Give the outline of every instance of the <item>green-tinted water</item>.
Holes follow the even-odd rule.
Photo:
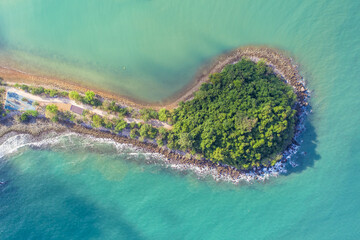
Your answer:
[[[215,183],[209,179],[198,180],[193,174],[183,175],[157,165],[146,165],[143,156],[134,156],[128,148],[116,151],[108,144],[100,144],[73,136],[47,148],[23,148],[3,158],[0,169],[0,180],[5,181],[0,187],[0,239],[266,239],[360,239],[360,181],[358,172],[360,155],[359,107],[360,73],[360,1],[217,1],[213,0],[185,1],[136,1],[124,0],[88,1],[2,0],[0,4],[0,30],[2,64],[14,61],[28,70],[68,76],[139,98],[154,101],[168,97],[188,83],[198,67],[213,56],[231,48],[247,44],[265,44],[287,50],[295,56],[312,92],[313,113],[308,120],[301,150],[308,154],[296,156],[300,166],[292,170],[288,176],[282,176],[265,184],[234,186],[224,183]],[[4,146],[0,146],[0,151],[7,151]]]

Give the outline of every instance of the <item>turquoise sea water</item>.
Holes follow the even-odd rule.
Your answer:
[[[26,141],[38,144],[19,148],[21,137],[8,146],[0,145],[0,153],[5,154],[0,161],[0,180],[4,182],[0,187],[0,239],[360,239],[360,129],[360,97],[360,1],[284,1],[146,0],[76,0],[1,0],[0,5],[0,63],[21,66],[30,71],[67,76],[141,99],[156,101],[166,98],[186,85],[199,67],[215,55],[242,45],[263,44],[286,50],[295,57],[312,93],[311,105],[313,112],[308,119],[301,149],[308,154],[296,156],[299,167],[290,170],[288,175],[262,183],[234,185],[214,182],[208,177],[198,179],[196,175],[174,171],[159,164],[147,164],[160,161],[145,154],[136,154],[134,149],[73,135],[47,138],[42,145],[31,138]]]

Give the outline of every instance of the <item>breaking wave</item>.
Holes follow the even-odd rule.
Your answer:
[[[58,134],[53,132],[39,137],[35,137],[29,134],[19,134],[7,136],[0,144],[0,159],[32,149],[51,149],[52,151],[81,152],[91,152],[99,154],[120,154],[126,156],[126,158],[132,158],[142,156],[147,160],[156,159],[160,159],[163,157],[161,154],[144,152],[141,148],[136,147],[130,144],[118,143],[111,139],[102,138],[98,138],[88,135],[85,136],[77,133],[70,133]]]

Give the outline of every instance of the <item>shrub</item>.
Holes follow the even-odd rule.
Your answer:
[[[136,128],[132,128],[134,129],[131,129],[130,134],[130,138],[134,139],[135,138],[138,136],[138,130]]]
[[[85,116],[89,114],[89,110],[85,109],[84,108],[82,115]]]
[[[92,123],[94,127],[98,128],[103,126],[104,123],[102,117],[98,115],[94,114],[96,115],[93,115],[92,120],[93,123]]]
[[[170,112],[168,110],[163,108],[164,109],[160,109],[159,112],[159,119],[160,121],[167,122],[167,121],[170,116]]]
[[[108,111],[110,110],[110,102],[106,100],[107,101],[104,101],[102,106],[103,110]]]
[[[163,140],[161,139],[157,139],[156,141],[158,145],[158,146],[162,147],[164,144]]]
[[[102,104],[102,108],[106,111],[117,112],[119,117],[119,118],[123,118],[125,116],[129,113],[128,109],[125,107],[123,107],[123,108],[118,105],[117,105],[115,101],[110,102],[108,101],[104,101]],[[94,102],[95,104],[96,100],[96,98]]]
[[[46,110],[52,113],[57,114],[58,112],[58,108],[55,104],[51,104],[46,106]]]
[[[34,117],[37,117],[39,115],[38,111],[34,110],[28,110],[27,109],[26,114],[30,115]]]
[[[78,92],[74,91],[70,91],[69,94],[69,98],[76,101],[80,101],[81,99],[81,98]]]
[[[146,122],[151,119],[158,119],[159,115],[158,115],[157,111],[156,111],[152,109],[141,109],[140,112],[140,116],[141,114],[140,118]]]
[[[125,107],[123,108],[119,107],[118,110],[119,114],[119,118],[121,115],[123,117],[127,115],[128,115],[129,112],[127,108]]]
[[[71,112],[70,111],[66,111],[64,112],[60,113],[62,114],[59,113],[60,116],[59,117],[64,120],[70,120],[73,116]]]
[[[102,102],[98,99],[95,98],[95,93],[91,91],[87,91],[85,94],[85,97],[81,97],[80,100],[81,101],[86,104],[89,104],[93,106],[97,107],[102,105]]]
[[[56,105],[52,104],[51,105],[47,105],[46,108],[45,115],[46,117],[51,119],[56,118],[57,121],[58,119],[58,107]]]
[[[118,105],[117,106],[115,101],[110,102],[112,103],[108,103],[107,110],[113,111],[114,112],[118,112],[118,111],[120,107]]]
[[[113,129],[113,123],[111,122],[106,122],[105,124],[105,128],[109,129]]]
[[[73,122],[75,122],[76,118],[75,115],[71,114],[71,116],[69,120]]]
[[[58,91],[54,89],[51,89],[49,92],[49,96],[51,97],[55,97],[58,93]]]
[[[137,123],[135,122],[131,122],[130,124],[130,128],[133,129],[137,127]]]
[[[162,141],[162,142],[166,141],[168,136],[168,132],[165,128],[161,127],[160,129],[159,127],[159,132],[157,138],[157,139]]]
[[[23,84],[19,87],[23,90],[26,91],[30,90],[29,89],[29,87],[27,85]]]
[[[31,93],[36,95],[40,95],[44,93],[44,88],[43,87],[39,87],[37,88],[33,88],[31,89]]]
[[[53,117],[50,119],[54,122],[58,122],[59,121],[59,117],[57,115]]]
[[[27,110],[26,112],[22,113],[22,115],[20,117],[20,121],[22,122],[26,122],[28,121],[30,116],[36,117],[38,116],[38,112],[33,110]]]
[[[23,122],[25,122],[29,120],[29,117],[27,113],[23,113],[20,117],[20,121]]]
[[[140,136],[145,137],[152,138],[152,139],[156,137],[157,131],[157,129],[152,127],[152,126],[148,124],[143,124],[145,125],[142,125],[139,131],[140,135]]]
[[[115,127],[115,131],[118,133],[120,132],[127,127],[127,122],[123,120],[118,120]]]
[[[85,99],[85,102],[90,104],[94,99],[95,93],[92,91],[87,91],[85,94],[84,101]]]
[[[110,129],[114,128],[113,127],[113,124],[111,120],[106,118],[105,117],[104,122],[105,128]]]

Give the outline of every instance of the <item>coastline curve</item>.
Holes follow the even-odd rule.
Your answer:
[[[176,107],[179,102],[190,100],[195,92],[200,88],[201,84],[208,81],[209,75],[220,71],[228,64],[233,64],[245,57],[255,61],[264,60],[267,65],[273,68],[274,72],[283,78],[299,92],[305,92],[305,88],[297,66],[289,55],[285,52],[281,50],[264,46],[245,46],[236,49],[216,57],[209,63],[201,67],[195,75],[192,81],[187,85],[172,96],[160,102],[144,102],[132,98],[119,95],[105,90],[101,90],[65,79],[59,79],[36,75],[12,68],[3,66],[0,66],[0,76],[7,82],[25,83],[39,86],[69,90],[74,90],[85,93],[88,90],[92,90],[97,94],[106,98],[115,100],[123,105],[135,108],[152,108],[158,110],[162,108],[172,109]],[[301,102],[305,96],[298,95]]]
[[[298,121],[296,125],[294,137],[291,144],[282,152],[283,158],[271,167],[259,167],[249,171],[241,170],[235,168],[227,165],[215,163],[205,159],[197,159],[180,154],[176,151],[165,148],[161,148],[154,144],[149,142],[143,142],[110,133],[84,127],[79,125],[68,123],[57,124],[59,127],[54,126],[46,120],[39,120],[42,126],[37,133],[29,132],[29,128],[16,126],[0,131],[0,138],[11,132],[24,133],[29,133],[33,135],[37,135],[44,132],[53,131],[59,132],[70,131],[85,135],[90,135],[99,138],[108,138],[120,143],[127,143],[141,148],[147,151],[163,155],[168,166],[181,170],[191,170],[201,175],[208,174],[212,175],[215,180],[223,180],[237,183],[241,180],[249,181],[258,179],[263,180],[267,179],[271,176],[277,176],[281,173],[286,173],[286,166],[289,162],[293,167],[297,164],[291,161],[291,156],[295,154],[299,149],[299,145],[297,141],[298,136],[305,130],[304,123],[309,110],[308,101],[310,94],[306,87],[303,79],[298,72],[298,68],[291,58],[287,57],[284,53],[271,48],[263,47],[255,47],[251,46],[236,49],[215,59],[212,63],[200,69],[191,86],[189,86],[183,95],[179,97],[174,96],[173,100],[166,105],[142,105],[120,97],[120,102],[127,101],[128,105],[137,107],[172,108],[176,107],[179,102],[190,100],[194,92],[198,90],[202,83],[208,81],[210,74],[221,71],[228,64],[234,64],[244,57],[256,62],[260,60],[264,60],[266,64],[273,69],[275,74],[294,88],[294,91],[297,96],[297,102],[295,107],[297,111]],[[97,91],[98,95],[103,93]],[[62,87],[60,84],[55,87]],[[36,84],[36,81],[31,82]],[[10,80],[5,78],[6,81]]]

